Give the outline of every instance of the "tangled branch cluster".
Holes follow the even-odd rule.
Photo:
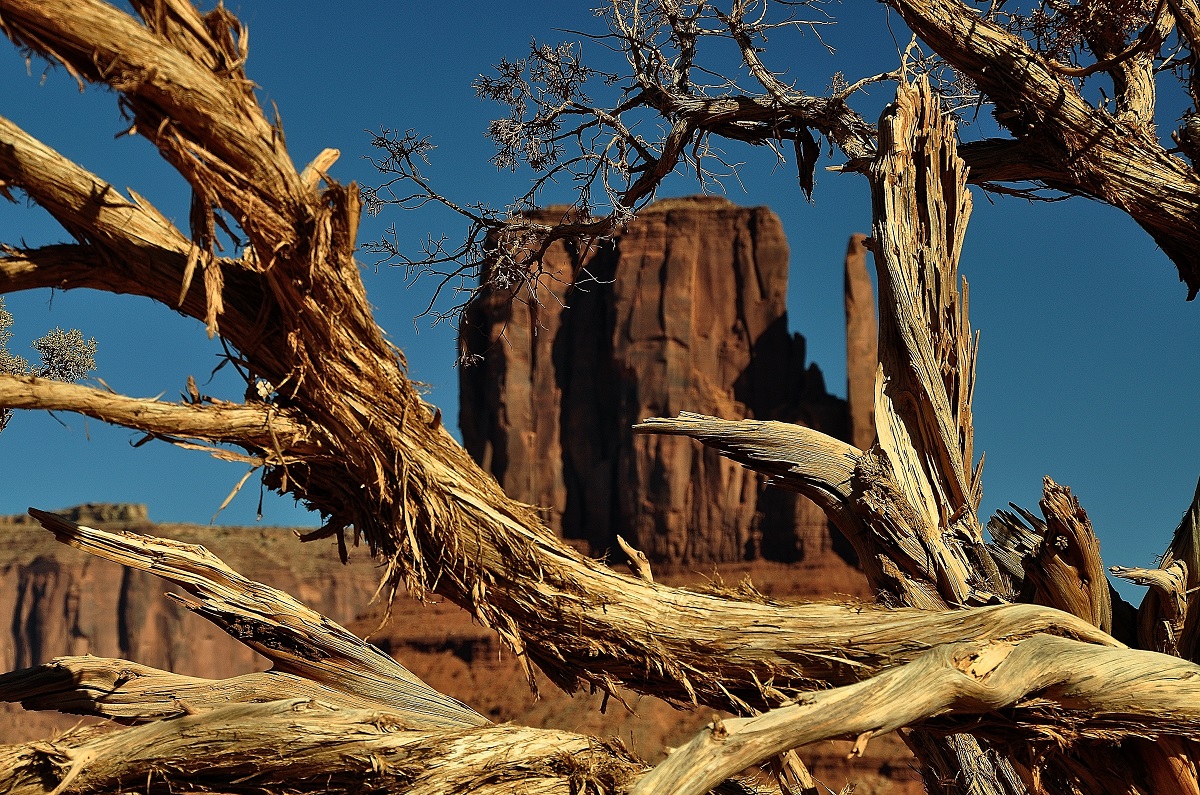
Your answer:
[[[763,64],[759,55],[771,34],[786,29],[815,33],[829,19],[803,20],[796,15],[812,3],[736,2],[727,12],[708,0],[695,2],[620,0],[595,13],[607,25],[605,33],[580,35],[616,56],[621,66],[603,70],[584,63],[582,43],[532,44],[523,58],[501,60],[492,74],[474,81],[477,96],[501,104],[504,114],[490,123],[486,132],[497,148],[490,161],[501,171],[529,167],[535,173],[529,188],[501,210],[484,204],[462,205],[440,194],[422,172],[433,145],[413,132],[382,131],[371,142],[386,153],[374,163],[387,181],[363,192],[367,211],[377,214],[389,205],[413,210],[433,202],[462,215],[469,227],[461,243],[450,244],[447,237],[427,238],[416,255],[407,254],[394,226],[364,248],[385,263],[405,266],[412,275],[431,274],[441,281],[427,312],[438,319],[456,317],[469,299],[485,289],[533,299],[543,256],[555,241],[570,238],[597,241],[617,233],[651,200],[664,178],[675,171],[693,172],[705,190],[723,190],[722,180],[736,177],[737,167],[714,142],[717,137],[770,146],[783,162],[786,142],[795,152],[798,177],[805,194],[811,194],[821,136],[853,160],[865,162],[874,152],[874,130],[847,106],[846,99],[869,84],[895,77],[890,73],[847,82],[830,97],[811,96]],[[741,67],[725,75],[699,64],[699,53],[715,42],[733,43],[741,55]],[[571,192],[558,225],[531,220],[551,192],[566,188]],[[449,284],[459,300],[448,312],[432,309]],[[775,7],[784,9],[779,20],[768,19]],[[474,279],[484,269],[482,283]]]
[[[615,82],[617,75],[605,75],[582,63],[580,46],[570,43],[562,43],[554,46],[534,43],[527,58],[510,61],[504,58],[496,66],[496,77],[481,76],[473,84],[478,97],[508,106],[510,113],[489,123],[487,134],[498,150],[490,161],[500,169],[515,170],[521,162],[536,170],[552,169],[558,164],[564,151],[560,134],[562,130],[562,115],[575,105],[586,106],[592,101],[583,88],[594,76]]]
[[[1058,140],[1047,118],[1065,116],[1061,108],[1041,107],[1034,97],[1066,92],[1077,114],[1116,117],[1155,137],[1155,75],[1170,70],[1187,86],[1193,110],[1185,111],[1166,158],[1178,151],[1200,161],[1200,85],[1192,43],[1200,34],[1200,11],[1191,20],[1174,0],[976,0],[974,8],[932,0],[913,6],[889,0],[916,36],[891,71],[856,78],[837,71],[822,94],[808,92],[788,69],[798,63],[794,48],[784,64],[767,63],[768,42],[777,53],[783,33],[800,34],[826,47],[820,31],[834,21],[817,0],[612,0],[593,14],[604,23],[600,33],[579,33],[582,43],[532,44],[523,58],[505,59],[473,85],[479,97],[499,103],[504,111],[486,130],[497,149],[490,161],[500,170],[531,169],[529,188],[502,208],[458,203],[440,194],[419,170],[433,146],[413,133],[378,135],[372,143],[389,154],[377,163],[387,182],[364,195],[371,213],[389,205],[414,208],[435,202],[463,216],[469,226],[464,238],[430,237],[411,255],[394,228],[365,248],[387,263],[440,277],[439,297],[450,283],[457,300],[448,311],[425,310],[439,319],[454,319],[479,292],[498,289],[520,300],[534,300],[544,254],[556,240],[602,241],[622,229],[671,173],[692,173],[704,191],[724,191],[723,181],[738,177],[738,164],[721,148],[730,140],[771,148],[780,163],[794,159],[800,189],[811,200],[822,144],[845,158],[838,170],[861,172],[876,150],[876,129],[849,105],[858,93],[874,83],[928,77],[945,111],[969,125],[986,101],[1006,133],[964,150],[974,182],[993,192],[1047,200],[1082,194],[1125,209],[1131,201],[1096,175],[1082,176],[1070,143]],[[1191,281],[1193,250],[1160,240],[1157,200],[1134,213]],[[999,44],[996,64],[982,66],[959,50],[986,28]],[[565,205],[560,224],[537,223],[530,219],[550,198]],[[1000,77],[1026,62],[1039,66],[1017,87]],[[584,61],[584,43],[592,60],[601,55],[603,69]]]
[[[552,227],[532,219],[534,189],[501,212],[484,201],[461,205],[437,193],[421,171],[435,145],[411,130],[402,132],[385,128],[373,136],[372,145],[385,153],[371,162],[388,179],[382,186],[363,188],[362,197],[367,214],[377,215],[388,205],[414,210],[429,204],[440,204],[468,220],[466,235],[452,243],[449,235],[429,236],[421,243],[419,257],[407,254],[393,223],[379,239],[363,243],[362,250],[379,256],[381,262],[405,267],[410,279],[425,276],[436,277],[438,284],[422,316],[431,316],[437,321],[457,318],[471,298],[485,288],[498,290],[517,298],[526,290],[531,296],[541,273],[541,258],[554,241],[573,234],[587,234],[586,213],[574,212],[574,222]],[[454,295],[454,305],[448,310],[435,309],[446,291]],[[489,267],[482,286],[476,282],[477,270],[485,260]]]
[[[1107,53],[1094,51],[1096,47],[1118,44],[1124,48],[1137,38],[1139,31],[1150,22],[1160,4],[1157,0],[1102,0],[1098,2],[1068,2],[1064,0],[1041,0],[1027,10],[1003,10],[1004,3],[996,4],[988,15],[1004,25],[1009,31],[1021,36],[1037,51],[1052,61],[1078,68],[1090,56],[1107,57]]]

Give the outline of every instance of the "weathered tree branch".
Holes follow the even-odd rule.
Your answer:
[[[157,435],[188,438],[220,443],[236,444],[260,453],[265,460],[294,458],[318,452],[310,430],[295,412],[261,403],[238,404],[222,401],[189,404],[134,398],[82,385],[64,383],[44,378],[0,374],[0,406],[17,409],[34,409],[75,412],[102,421]]]
[[[1189,77],[1189,92],[1196,107],[1200,109],[1200,70],[1195,69],[1197,65],[1198,47],[1200,43],[1200,4],[1194,0],[1167,0],[1170,10],[1176,21],[1179,33],[1191,51],[1189,58],[1191,70]]]
[[[768,476],[772,485],[799,492],[815,501],[847,536],[857,535],[861,530],[849,507],[851,497],[850,480],[861,451],[846,443],[815,430],[790,423],[751,420],[733,421],[682,411],[677,418],[650,418],[634,426],[634,432],[689,436],[754,470]]]
[[[0,675],[0,701],[19,703],[28,710],[54,710],[66,713],[104,718],[126,724],[137,724],[208,711],[236,703],[260,703],[283,699],[306,698],[334,706],[356,709],[382,708],[378,701],[323,685],[298,675],[277,670],[247,674],[222,680],[211,680],[184,676],[123,660],[89,656],[59,657],[45,664]],[[416,728],[444,728],[444,724],[427,724],[418,713],[393,708]]]
[[[1041,518],[1018,506],[1012,506],[1020,515],[1001,510],[987,523],[994,542],[987,546],[1003,571],[1012,598],[1057,608],[1078,616],[1131,644],[1135,635],[1134,608],[1120,598],[1107,581],[1101,561],[1099,544],[1086,513],[1070,490],[1045,477]],[[1165,650],[1153,645],[1141,646],[1159,651]]]
[[[1152,586],[1139,608],[1137,617],[1139,642],[1146,648],[1151,648],[1195,661],[1200,657],[1200,481],[1192,501],[1175,531],[1171,544],[1164,555],[1157,570],[1130,569],[1114,567],[1113,574]]]
[[[1030,141],[1022,139],[1004,139],[995,138],[975,141],[965,141],[960,145],[959,154],[968,167],[968,179],[973,184],[985,184],[1007,182],[1034,182],[1048,184],[1065,184],[1069,179],[1068,173],[1041,158]]]
[[[954,132],[925,80],[898,88],[897,98],[880,119],[879,152],[869,169],[875,213],[873,250],[880,275],[880,364],[875,393],[876,445],[856,457],[848,485],[852,508],[838,526],[865,528],[848,534],[870,582],[888,602],[934,609],[989,602],[999,590],[999,574],[983,546],[976,513],[980,495],[979,468],[972,469],[972,426],[970,405],[975,362],[975,342],[970,336],[965,295],[959,299],[957,265],[970,207],[965,168],[956,153]],[[964,769],[970,760],[981,767],[980,790],[1000,794],[999,781],[1016,778],[1003,760],[992,761],[971,737],[950,737],[943,743],[918,732],[908,744],[927,761],[925,780],[931,791],[942,791],[942,784],[928,772],[939,768]]]
[[[1143,84],[1139,100],[1130,102],[1130,114],[1114,117],[1085,101],[1069,77],[1057,73],[1019,37],[982,18],[977,10],[958,0],[888,0],[914,32],[948,62],[970,77],[996,106],[998,120],[1015,136],[1035,170],[1023,179],[1035,179],[1057,189],[1094,198],[1125,211],[1147,231],[1178,268],[1180,279],[1187,284],[1189,301],[1200,291],[1200,234],[1200,176],[1184,162],[1163,150],[1145,116],[1147,90]]]
[[[432,727],[482,725],[487,720],[456,700],[438,693],[386,654],[277,589],[244,578],[203,547],[126,532],[118,534],[82,526],[51,513],[30,508],[30,512],[60,542],[127,567],[144,570],[181,586],[190,596],[170,595],[185,607],[211,621],[244,644],[272,661],[276,670],[302,677],[330,688],[373,701],[399,712],[406,724]]]
[[[892,522],[878,507],[880,498],[870,493],[884,482],[871,480],[876,472],[892,471],[903,496],[894,515],[910,517],[911,529],[899,534],[919,541],[928,555],[930,570],[921,574],[950,605],[986,602],[999,590],[994,564],[982,549],[982,536],[976,513],[981,493],[979,465],[973,468],[973,428],[971,411],[977,343],[970,331],[965,280],[960,294],[957,267],[971,205],[964,164],[958,157],[954,131],[924,79],[897,89],[897,100],[880,118],[880,152],[870,168],[874,214],[872,246],[880,278],[879,374],[877,378],[875,413],[879,465],[862,470],[857,488],[885,527]]]
[[[646,768],[619,745],[567,732],[527,728],[506,724],[437,731],[411,729],[402,717],[383,709],[347,709],[312,700],[294,699],[261,703],[235,704],[197,715],[186,715],[94,737],[72,735],[53,741],[0,747],[0,790],[13,795],[46,795],[50,792],[94,795],[129,790],[156,793],[185,791],[251,795],[278,790],[316,795],[402,792],[419,795],[465,792],[499,795],[595,791],[620,792]]]
[[[239,263],[203,253],[145,199],[132,192],[128,200],[117,189],[36,140],[7,119],[0,117],[0,184],[21,189],[48,212],[81,243],[30,249],[0,249],[0,293],[48,286],[61,289],[84,287],[115,293],[146,296],[214,326],[218,302],[231,311],[226,319],[232,334],[243,339],[262,329],[262,288],[258,276]],[[189,290],[191,275],[198,263],[209,277],[204,290]],[[227,283],[230,289],[224,295],[216,288]]]
[[[0,171],[6,187],[19,188],[50,213],[71,233],[84,240],[97,240],[129,252],[136,248],[163,249],[176,255],[187,255],[191,242],[154,207],[138,196],[128,200],[115,188],[30,136],[23,130],[7,119],[0,117]]]
[[[1187,661],[1174,661],[1152,652],[1107,649],[1041,635],[1018,643],[949,644],[859,684],[811,694],[796,705],[780,708],[760,717],[716,721],[640,781],[633,795],[700,795],[733,773],[787,749],[829,738],[856,737],[862,747],[870,737],[930,721],[955,725],[954,717],[1005,710],[1003,738],[1010,740],[1025,727],[1032,733],[1074,742],[1086,738],[1106,740],[1117,734],[1146,732],[1152,738],[1160,735],[1193,736],[1200,728],[1200,668]],[[975,732],[988,735],[987,721],[972,728]],[[1024,722],[1039,723],[1041,718],[1050,718],[1040,729]]]
[[[242,67],[248,43],[237,19],[222,7],[202,17],[190,3],[138,3],[145,25],[100,0],[33,2],[29,0],[7,0],[4,5],[3,30],[12,40],[63,64],[71,73],[89,81],[111,85],[122,92],[139,132],[156,145],[176,169],[193,183],[206,202],[219,203],[253,236],[291,245],[298,243],[292,214],[308,197],[285,147],[281,129],[265,120]]]
[[[1140,646],[1165,654],[1180,656],[1179,647],[1187,613],[1188,594],[1186,589],[1187,567],[1180,561],[1173,561],[1168,567],[1155,569],[1115,566],[1110,567],[1110,572],[1115,576],[1151,589],[1142,604],[1147,619],[1138,626],[1138,641]]]

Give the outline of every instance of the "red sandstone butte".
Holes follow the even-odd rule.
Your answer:
[[[778,217],[766,207],[740,208],[721,198],[701,197],[658,202],[645,210],[615,239],[586,248],[559,242],[545,256],[545,270],[533,294],[485,289],[468,307],[460,340],[463,353],[481,360],[461,370],[460,424],[467,449],[513,498],[544,508],[546,521],[563,537],[585,543],[596,556],[613,549],[619,532],[658,565],[692,567],[762,558],[827,567],[832,590],[862,590],[847,544],[832,536],[824,516],[813,504],[790,493],[765,489],[762,478],[685,438],[632,434],[631,425],[645,418],[690,411],[733,419],[773,419],[797,422],[846,439],[849,433],[846,402],[827,393],[820,368],[806,363],[805,338],[789,332],[786,308],[789,249]],[[548,221],[562,216],[562,207],[541,211]]]

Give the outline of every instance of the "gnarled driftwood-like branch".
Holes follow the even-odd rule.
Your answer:
[[[255,651],[271,660],[275,669],[397,710],[407,725],[432,726],[482,725],[488,721],[463,704],[434,690],[386,654],[279,590],[244,578],[203,547],[129,532],[113,533],[84,526],[47,512],[30,508],[30,513],[62,543],[130,568],[142,569],[181,586],[188,596],[170,595],[185,607],[206,618]]]
[[[361,537],[387,561],[389,584],[440,591],[501,635],[527,667],[538,665],[561,687],[629,688],[671,699],[752,713],[807,698],[812,689],[860,685],[923,657],[1045,651],[1056,636],[1089,645],[1070,662],[1129,660],[1133,671],[1144,659],[1092,624],[1104,611],[1088,595],[1086,619],[1048,607],[1007,603],[1006,580],[984,547],[976,513],[980,492],[971,439],[971,391],[975,351],[956,268],[969,202],[952,132],[927,84],[904,85],[880,126],[880,151],[871,168],[877,213],[873,241],[885,310],[876,414],[878,443],[864,452],[798,431],[781,447],[696,418],[730,453],[825,496],[830,514],[850,528],[871,581],[889,605],[779,605],[735,601],[623,576],[570,550],[541,524],[534,509],[511,500],[467,456],[406,377],[403,358],[375,324],[354,256],[360,207],[357,187],[338,185],[326,172],[333,154],[320,153],[306,172],[296,171],[277,123],[265,119],[243,69],[247,43],[240,23],[222,6],[204,16],[179,0],[135,1],[141,21],[96,0],[0,0],[0,21],[12,39],[119,93],[136,131],[154,143],[193,188],[192,224],[187,238],[132,193],[128,199],[6,123],[0,126],[0,177],[49,209],[78,240],[76,247],[7,252],[0,260],[0,290],[79,286],[146,295],[201,319],[235,349],[248,377],[272,384],[270,406],[145,405],[127,398],[106,398],[111,419],[185,428],[190,438],[247,445],[263,453],[265,485],[303,499],[329,519],[312,537]],[[249,747],[276,747],[293,731],[297,757],[330,765],[328,738],[303,718],[314,715],[346,736],[381,733],[422,753],[387,750],[344,762],[357,785],[384,769],[383,787],[426,780],[434,765],[451,765],[481,788],[492,785],[499,753],[529,757],[534,780],[545,758],[521,730],[492,727],[388,731],[419,719],[382,717],[407,704],[411,713],[470,722],[471,710],[424,689],[297,606],[231,601],[246,585],[194,550],[85,533],[50,521],[66,539],[111,554],[157,565],[196,589],[186,603],[274,654],[277,669],[363,695],[382,705],[365,713],[310,701],[229,707],[135,727],[126,746],[146,756],[120,762],[117,739],[16,750],[21,786],[100,788],[151,770],[179,769],[181,787],[275,787],[283,763],[248,778],[224,728],[250,720],[274,727]],[[1037,682],[1070,687],[1090,671],[1062,671],[1046,656],[1047,673],[1005,664],[1016,681],[1003,699],[953,693],[935,710],[881,721],[874,729],[918,720],[910,736],[929,769],[965,770],[981,758],[992,781],[980,792],[1015,792],[1020,785],[1050,793],[1150,791],[1153,782],[1186,780],[1193,724],[1170,719],[1169,698],[1152,730],[1174,744],[1165,752],[1137,751],[1131,779],[1093,788],[1089,776],[1112,746],[1056,745],[1019,759],[987,732],[1007,720],[1013,737],[1055,736],[1123,738],[1133,730],[1058,692],[1044,704],[1074,710],[1070,719],[1023,700],[1011,718],[994,710],[1014,694],[1034,697]],[[1088,180],[1087,190],[1128,210],[1155,234],[1170,237],[1162,219],[1193,212],[1199,193],[1180,162],[1164,153],[1131,168],[1095,115],[1076,120],[1077,103],[1060,74],[1046,85],[1063,89],[1031,98],[1033,115],[1100,133],[1093,151],[1071,136],[1052,138]],[[635,187],[648,190],[701,122],[716,124],[725,111],[744,113],[730,133],[769,129],[771,104],[716,101],[676,107],[660,161]],[[1041,72],[1002,69],[1026,52],[977,19],[982,57],[964,63],[987,68],[993,91]],[[31,406],[59,399],[67,410],[84,410],[95,395],[9,380],[5,399]],[[896,3],[914,26],[935,32],[964,22],[948,1]],[[215,257],[216,209],[227,212],[247,239],[238,259]],[[175,732],[203,725],[213,715],[212,779]],[[1161,244],[1185,272],[1196,249],[1183,233]],[[625,773],[609,790],[631,785],[629,762],[611,750],[598,756]],[[1161,179],[1170,200],[1121,182]],[[577,788],[591,779],[576,770],[558,776]],[[1047,159],[1034,130],[1029,162]],[[563,749],[588,741],[542,734]],[[1075,569],[1096,582],[1092,563]],[[951,792],[928,774],[932,792]]]

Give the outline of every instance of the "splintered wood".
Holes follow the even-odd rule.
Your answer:
[[[1099,555],[1080,509],[1063,494],[1046,494],[1047,536],[1012,528],[1017,547],[985,546],[979,524],[980,470],[974,463],[971,405],[976,349],[956,268],[971,204],[952,126],[925,80],[902,84],[879,124],[879,151],[869,169],[875,213],[871,247],[880,273],[880,366],[874,396],[876,442],[865,450],[794,425],[697,417],[647,421],[637,430],[692,436],[816,501],[853,544],[880,603],[781,605],[677,589],[615,571],[570,549],[542,523],[534,507],[511,500],[459,445],[407,375],[405,361],[374,320],[354,255],[360,211],[358,188],[332,179],[333,148],[297,172],[278,118],[267,119],[246,72],[247,32],[224,5],[204,15],[182,0],[132,0],[134,15],[98,0],[0,0],[0,25],[13,42],[119,94],[132,124],[190,184],[194,202],[187,236],[133,191],[128,196],[0,118],[0,185],[21,190],[78,238],[76,244],[0,250],[0,291],[79,287],[145,296],[207,324],[248,381],[244,405],[211,400],[191,387],[181,403],[140,400],[82,386],[0,375],[0,406],[74,411],[254,466],[269,489],[301,499],[328,519],[306,539],[363,540],[386,564],[384,590],[436,591],[500,634],[530,674],[535,666],[563,690],[631,691],[742,714],[697,737],[653,771],[615,743],[556,731],[491,725],[467,707],[427,687],[390,658],[285,595],[247,581],[199,548],[81,528],[47,514],[36,514],[63,542],[182,583],[184,603],[273,660],[273,671],[225,682],[205,682],[112,660],[71,658],[0,676],[2,697],[140,724],[100,737],[82,733],[0,750],[0,790],[18,795],[87,795],[120,791],[297,792],[698,792],[746,787],[729,776],[804,743],[830,737],[869,738],[902,727],[934,795],[971,791],[980,795],[1124,795],[1196,793],[1193,739],[1200,735],[1197,586],[1197,511],[1180,527],[1162,574],[1137,574],[1157,589],[1142,611],[1143,639],[1177,657],[1130,649],[1110,635]],[[1157,174],[1185,188],[1164,216],[1159,193],[1135,195],[1127,206],[1176,260],[1196,292],[1195,244],[1168,235],[1160,221],[1193,216],[1197,192],[1166,153]],[[952,0],[903,2],[906,22],[933,37],[946,25],[966,25],[962,40],[1010,53],[1013,37]],[[1129,162],[1091,144],[1070,154],[1086,180],[1117,205]],[[633,186],[645,197],[686,151],[697,117],[679,114],[662,157]],[[1046,72],[1040,60],[977,74],[999,93]],[[212,243],[222,217],[233,218],[246,242],[238,257],[219,257]],[[1065,89],[1027,97],[1049,118],[1083,102]],[[869,160],[867,124],[853,128],[854,159]],[[1041,559],[1056,570],[1052,584],[1027,575]],[[1034,591],[1049,605],[1012,603]]]
[[[901,86],[880,120],[880,151],[869,169],[875,214],[871,248],[880,274],[880,365],[875,384],[875,445],[863,451],[806,429],[753,421],[733,422],[687,414],[643,422],[637,430],[688,435],[814,499],[854,544],[869,580],[888,604],[970,613],[969,606],[1005,602],[1027,592],[1036,601],[1071,613],[1105,633],[1112,631],[1112,606],[1096,540],[1085,513],[1068,491],[1048,479],[1037,530],[998,536],[997,559],[985,544],[977,514],[981,491],[981,466],[973,466],[972,398],[978,341],[968,324],[966,281],[960,294],[957,268],[970,207],[964,163],[957,157],[954,127],[925,79]],[[925,657],[878,674],[864,682],[809,696],[760,717],[724,721],[721,732],[703,733],[640,781],[635,793],[699,794],[744,766],[768,759],[782,750],[829,737],[856,737],[862,745],[872,736],[907,725],[905,739],[930,772],[925,783],[967,777],[976,793],[1077,792],[1070,782],[1081,766],[1099,770],[1112,761],[1087,744],[1071,754],[1046,753],[1036,764],[988,731],[973,737],[946,731],[961,716],[1006,708],[1007,721],[1037,704],[1065,720],[1055,728],[1044,727],[1044,738],[1080,738],[1114,712],[1113,697],[1144,705],[1174,689],[1155,655],[1128,650],[1112,651],[1035,634],[995,635],[988,643],[933,648]],[[1153,780],[1174,782],[1159,792],[1187,792],[1188,747],[1176,744],[1168,754],[1144,745],[1132,748]],[[1130,793],[1120,776],[1098,777],[1094,792]],[[1162,610],[1171,632],[1182,632],[1178,602]],[[1088,715],[1077,722],[1064,717],[1085,704]],[[1019,535],[1030,542],[1021,550],[1004,544]],[[1139,576],[1167,585],[1169,573]],[[1191,736],[1186,719],[1175,725],[1181,736]],[[1177,544],[1188,551],[1189,533]]]

